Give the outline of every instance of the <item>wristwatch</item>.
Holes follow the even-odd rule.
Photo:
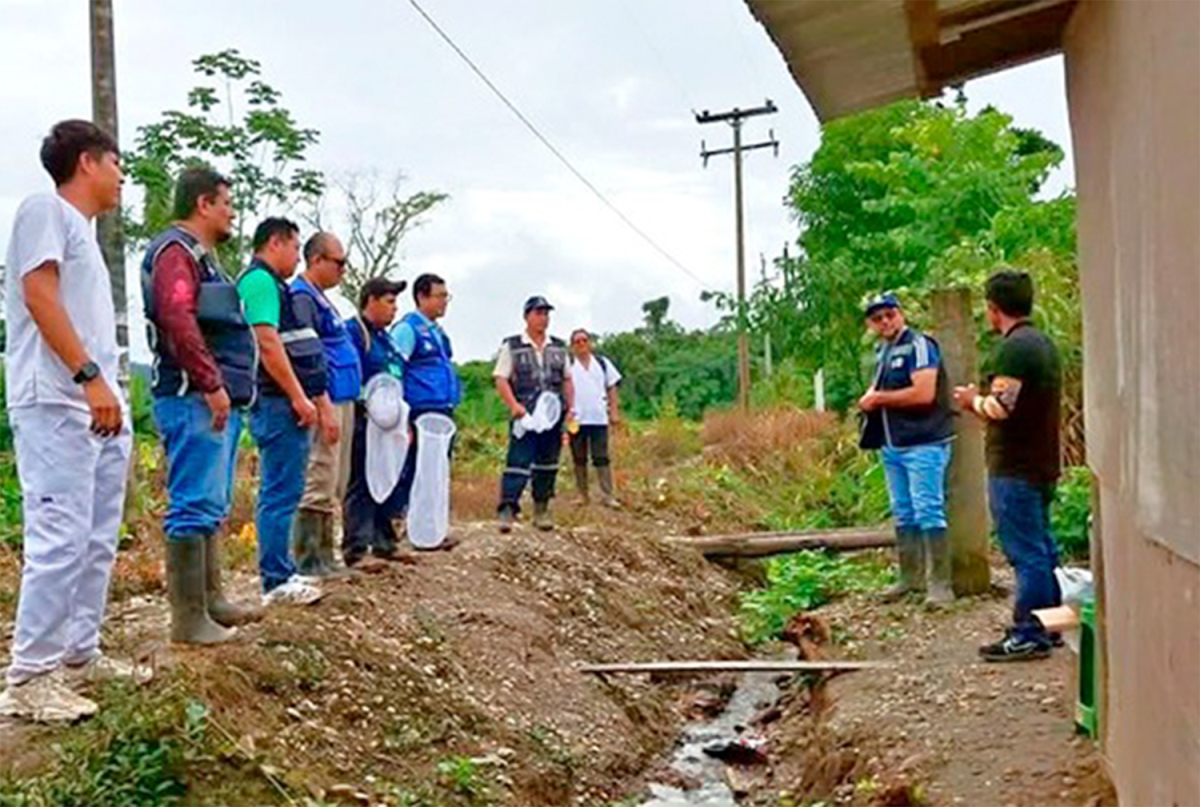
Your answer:
[[[95,362],[90,360],[85,363],[73,377],[73,381],[77,384],[84,384],[94,379],[100,375],[100,368]]]

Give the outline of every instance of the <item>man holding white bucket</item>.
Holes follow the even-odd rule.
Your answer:
[[[574,393],[568,365],[568,349],[564,340],[547,335],[552,305],[542,296],[532,296],[524,303],[525,333],[506,338],[501,346],[493,373],[497,391],[512,414],[506,465],[502,478],[498,511],[500,532],[509,533],[520,508],[519,503],[527,481],[532,481],[532,495],[534,504],[533,525],[546,531],[554,529],[548,505],[554,496],[556,479],[562,445],[563,414],[573,411]],[[557,410],[548,423],[537,417],[538,410],[552,412]],[[544,396],[549,396],[544,403],[538,401]],[[531,427],[524,423],[527,419],[533,423]],[[512,424],[523,427],[511,430]]]

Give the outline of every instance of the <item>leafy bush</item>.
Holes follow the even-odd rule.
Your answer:
[[[106,691],[105,709],[83,726],[67,730],[51,768],[33,779],[0,779],[0,807],[166,807],[182,804],[187,791],[186,764],[205,750],[207,738],[207,709],[202,703],[183,699],[173,687],[148,696],[128,686],[113,686]]]
[[[838,596],[853,592],[874,590],[885,586],[892,578],[890,566],[876,556],[853,557],[820,551],[806,551],[775,558],[767,563],[767,584],[765,588],[742,593],[738,617],[744,638],[750,643],[758,643],[778,636],[790,618],[797,613],[813,609]]]
[[[1090,469],[1085,466],[1075,466],[1067,469],[1057,490],[1054,504],[1051,513],[1052,528],[1060,550],[1066,560],[1085,560],[1089,557],[1092,493],[1092,477]]]

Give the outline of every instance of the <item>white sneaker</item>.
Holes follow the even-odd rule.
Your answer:
[[[125,679],[141,686],[153,678],[154,672],[151,667],[115,659],[100,653],[82,665],[73,666],[68,664],[63,665],[63,676],[68,684],[86,684],[117,679]]]
[[[50,673],[38,676],[18,685],[9,684],[0,696],[0,715],[39,723],[72,722],[93,715],[98,711],[98,704],[75,693],[65,684],[58,673]]]
[[[325,595],[322,590],[299,576],[294,576],[285,583],[264,594],[262,600],[264,606],[283,605],[310,605],[320,600]]]

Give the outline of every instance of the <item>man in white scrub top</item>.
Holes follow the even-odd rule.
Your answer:
[[[23,570],[6,690],[0,695],[0,715],[41,722],[70,721],[96,713],[97,704],[73,691],[91,681],[117,676],[145,679],[147,671],[102,655],[99,640],[122,513],[132,441],[128,408],[118,388],[119,355],[109,275],[94,232],[94,217],[118,207],[122,177],[116,142],[106,133],[87,121],[71,120],[57,124],[42,144],[41,162],[56,184],[55,191],[32,195],[18,208],[8,249],[5,282],[7,341],[5,360],[7,400],[24,503]]]
[[[607,506],[617,508],[609,450],[609,423],[616,424],[620,419],[618,386],[622,377],[618,369],[609,358],[593,353],[589,333],[583,329],[578,329],[571,334],[571,376],[575,391],[574,404],[577,430],[569,437],[577,488],[584,503],[589,503],[588,460],[595,467],[603,502]]]

